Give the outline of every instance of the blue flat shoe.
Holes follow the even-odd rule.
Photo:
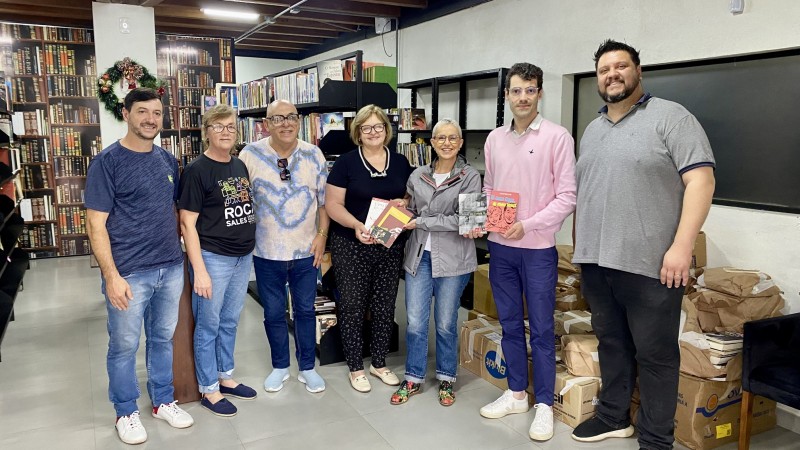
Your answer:
[[[220,416],[225,417],[229,417],[233,416],[237,414],[237,408],[230,402],[224,398],[216,403],[211,403],[207,398],[203,397],[201,400],[201,406],[207,409],[214,414]]]
[[[219,392],[224,395],[227,395],[241,399],[250,400],[256,398],[257,392],[252,388],[240,383],[235,388],[229,388],[222,385],[219,386]]]

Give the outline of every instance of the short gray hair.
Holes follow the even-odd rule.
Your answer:
[[[458,122],[452,119],[448,118],[443,118],[438,121],[435,125],[432,130],[432,137],[436,135],[438,130],[442,127],[448,125],[452,125],[457,129],[457,133],[459,138],[463,138],[462,134],[462,130]]]

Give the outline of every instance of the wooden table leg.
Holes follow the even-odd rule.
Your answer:
[[[173,382],[175,399],[182,404],[197,401],[201,398],[198,388],[195,371],[193,347],[193,341],[194,323],[191,304],[191,298],[192,288],[189,280],[188,269],[188,257],[184,265],[184,288],[180,298],[179,317],[173,339]]]
[[[752,415],[754,394],[747,391],[743,391],[742,396],[742,402],[740,418],[739,444],[738,447],[739,450],[748,450],[751,435],[752,421]]]

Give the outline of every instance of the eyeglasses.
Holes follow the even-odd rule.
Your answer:
[[[270,120],[273,125],[282,125],[287,121],[293,124],[298,122],[300,117],[298,114],[293,113],[286,115],[274,115],[266,117],[266,120]]]
[[[282,181],[291,181],[291,176],[290,172],[288,169],[288,158],[281,158],[277,160],[277,165],[281,170],[279,174]]]
[[[539,92],[540,88],[534,86],[530,86],[525,88],[517,87],[512,88],[508,90],[509,94],[513,97],[517,97],[521,96],[523,92],[527,95],[530,96],[536,95]]]
[[[379,133],[384,131],[386,127],[386,125],[382,123],[378,123],[380,124],[370,125],[363,125],[359,128],[362,133],[366,134],[370,134],[374,132]]]
[[[447,136],[442,135],[433,137],[431,139],[441,145],[448,141],[452,143],[456,143],[460,141],[461,137],[459,136],[453,135]]]
[[[237,131],[236,125],[231,124],[226,126],[227,125],[217,124],[213,124],[207,127],[210,128],[216,133],[220,133],[224,130],[226,130],[231,133],[236,133]]]

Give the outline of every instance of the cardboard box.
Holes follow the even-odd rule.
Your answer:
[[[714,381],[681,374],[679,380],[678,402],[675,418],[675,438],[683,445],[693,450],[703,450],[712,449],[728,443],[738,441],[742,390],[740,381]],[[752,434],[754,435],[774,428],[776,424],[776,402],[757,396],[754,400],[752,423]]]
[[[483,318],[464,322],[460,332],[460,365],[475,374],[492,384],[503,390],[508,389],[507,378],[507,365],[502,353],[501,343],[502,335],[500,324],[496,320]],[[533,381],[532,377],[533,371],[532,362],[528,358],[528,371],[529,381],[527,390],[533,399]]]
[[[597,337],[593,335],[566,335],[561,337],[563,348],[563,354],[564,362],[571,374],[577,376],[600,377],[600,371],[598,349],[599,342]]]
[[[696,268],[705,267],[707,264],[706,237],[705,233],[702,231],[700,231],[696,239],[692,255],[692,262],[691,267]]]
[[[569,312],[555,311],[554,316],[555,334],[559,336],[574,334],[592,334],[593,330],[591,322],[591,313],[587,311],[567,311]]]
[[[574,428],[584,421],[594,416],[598,400],[600,388],[600,382],[598,378],[578,377],[572,375],[567,371],[566,367],[559,364],[556,368],[553,411],[554,418]]]

